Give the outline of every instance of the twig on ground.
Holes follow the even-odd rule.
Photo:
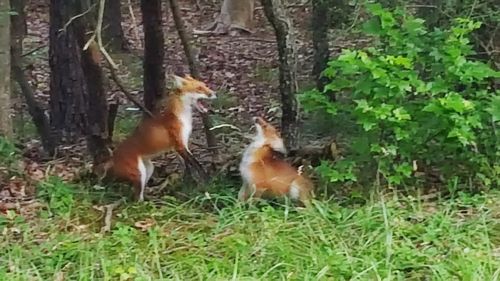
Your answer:
[[[21,55],[21,58],[24,57],[28,56],[48,46],[47,44],[43,44],[39,46]]]
[[[123,201],[123,198],[113,203],[103,206],[105,210],[104,225],[101,229],[101,233],[105,233],[110,231],[111,229],[111,221],[113,209],[118,207]]]

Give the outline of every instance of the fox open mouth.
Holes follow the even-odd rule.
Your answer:
[[[195,106],[198,111],[202,113],[207,113],[209,111],[206,106],[205,106],[201,100],[197,100],[195,103]]]

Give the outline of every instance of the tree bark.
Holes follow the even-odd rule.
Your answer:
[[[88,98],[88,94],[84,74],[81,63],[81,49],[77,41],[75,19],[72,23],[68,24],[71,17],[78,14],[77,3],[78,0],[51,0],[50,5],[50,24],[49,51],[49,62],[51,71],[50,78],[50,112],[51,122],[54,138],[57,142],[74,141],[78,137],[84,135],[87,125],[86,119]]]
[[[162,26],[162,9],[161,0],[141,0],[141,9],[143,17],[143,24],[145,40],[143,69],[144,67],[144,102],[147,109],[153,111],[157,102],[165,94],[165,69],[163,64],[164,56],[164,40]]]
[[[170,5],[175,25],[187,59],[191,75],[196,79],[201,79],[200,74],[198,66],[198,63],[191,47],[190,39],[184,27],[182,19],[180,15],[180,11],[177,0],[169,0]],[[210,117],[207,113],[201,113],[205,133],[209,150],[213,152],[214,161],[217,156],[217,152],[215,148],[217,143],[215,136],[210,129],[214,126]]]
[[[90,1],[72,0],[51,0],[50,11],[51,22],[50,29],[50,41],[49,58],[51,70],[50,93],[51,120],[56,140],[66,139],[71,142],[82,136],[87,137],[87,147],[95,162],[100,162],[109,155],[110,140],[108,130],[108,111],[106,93],[104,86],[104,75],[100,65],[100,53],[95,43],[91,44],[87,50],[83,49],[89,38],[87,34],[95,29],[95,13],[85,14],[90,9]],[[76,19],[75,15],[83,15]]]
[[[89,97],[87,120],[87,147],[93,158],[95,163],[101,163],[110,156],[108,147],[109,148],[112,142],[108,129],[108,106],[106,96],[106,91],[104,87],[104,74],[100,65],[100,54],[97,47],[95,45],[91,45],[87,50],[83,51],[82,62],[82,67],[85,75]]]
[[[261,0],[265,14],[274,29],[277,40],[279,57],[279,80],[280,84],[279,89],[281,97],[282,107],[282,114],[281,127],[285,140],[285,144],[289,150],[298,146],[298,142],[300,138],[298,125],[300,120],[298,102],[296,96],[298,90],[298,86],[296,78],[297,74],[297,52],[295,42],[294,31],[291,19],[288,15],[282,0]]]
[[[11,110],[10,67],[10,0],[0,0],[0,77],[0,135],[9,138],[13,138],[13,131],[11,114]]]
[[[233,30],[238,30],[247,32],[251,32],[252,27],[253,23],[254,5],[254,0],[224,0],[223,4],[222,4],[220,13],[216,19],[211,25],[207,27],[205,31],[195,31],[199,34],[208,33],[221,34],[225,34]]]
[[[104,15],[103,40],[106,46],[110,49],[114,51],[128,51],[128,44],[125,38],[123,30],[121,23],[122,23],[121,2],[120,0],[106,0],[105,5]]]
[[[322,72],[326,69],[328,61],[330,56],[328,38],[328,34],[329,24],[331,20],[330,5],[335,4],[330,0],[312,0],[312,16],[311,21],[313,46],[314,52],[314,63],[312,73],[319,91],[323,92],[328,80],[326,77],[322,76]],[[336,98],[334,96],[331,92],[326,93],[332,101]]]

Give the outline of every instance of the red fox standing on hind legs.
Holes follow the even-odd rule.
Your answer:
[[[139,201],[144,201],[144,190],[147,183],[153,174],[154,168],[151,159],[166,152],[175,151],[183,158],[185,164],[195,168],[205,182],[208,178],[203,168],[190,152],[188,144],[192,128],[192,106],[203,112],[208,112],[201,102],[202,99],[215,99],[216,95],[214,91],[208,88],[204,83],[189,76],[181,77],[175,76],[175,89],[167,96],[165,104],[153,112],[153,116],[144,118],[132,134],[121,143],[115,149],[110,160],[95,167],[94,171],[102,180],[105,176],[110,176],[115,179],[131,183],[134,188],[134,198]]]
[[[299,200],[303,205],[308,206],[312,197],[313,188],[313,183],[303,175],[300,169],[297,170],[284,160],[279,154],[286,154],[286,150],[282,139],[278,131],[270,124],[260,117],[255,117],[254,120],[257,131],[252,143],[247,147],[243,155],[240,165],[240,170],[243,180],[243,185],[240,190],[238,196],[239,200],[245,201],[251,197],[287,197],[293,200]]]

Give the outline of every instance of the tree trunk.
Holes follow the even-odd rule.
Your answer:
[[[76,31],[76,19],[65,28],[65,24],[69,21],[71,17],[78,14],[77,3],[78,0],[51,0],[50,5],[50,26],[49,49],[49,62],[51,71],[50,80],[50,110],[51,124],[55,140],[59,142],[70,141],[74,141],[78,137],[84,135],[87,125],[86,119],[88,98],[88,94],[81,62],[81,49],[77,42]]]
[[[91,154],[95,163],[101,163],[110,156],[108,148],[110,147],[111,143],[108,130],[108,108],[106,96],[106,92],[104,86],[104,75],[99,63],[100,59],[100,53],[95,45],[91,45],[87,50],[83,52],[82,63],[82,67],[85,74],[86,81],[89,94],[88,112],[87,143],[88,150]]]
[[[0,0],[0,77],[0,135],[9,138],[13,138],[13,133],[11,111],[10,68],[10,4],[9,0]]]
[[[55,146],[51,136],[50,126],[49,121],[45,113],[43,108],[36,99],[33,91],[23,71],[22,56],[22,46],[24,38],[27,32],[27,28],[24,9],[25,7],[25,0],[20,0],[11,2],[11,10],[16,13],[11,15],[11,71],[14,79],[18,84],[28,108],[29,113],[40,137],[45,152],[51,157],[55,151]]]
[[[13,60],[14,56],[21,55],[23,51],[23,40],[27,33],[27,27],[25,17],[25,0],[17,0],[15,1],[10,1],[10,6],[13,13],[10,15],[11,26],[10,31],[11,29],[11,75],[15,77],[13,66],[14,65]],[[15,115],[16,119],[12,121],[16,125],[14,129],[18,137],[24,138],[25,124],[23,105],[22,90],[18,87],[16,87],[15,83],[12,79],[11,83],[12,91],[11,99],[12,103],[11,105],[16,113]],[[13,54],[16,50],[20,54]]]
[[[15,13],[11,15],[11,46],[16,46],[15,49],[19,51],[19,54],[22,54],[23,50],[23,45],[22,43],[27,33],[27,29],[25,8],[26,0],[16,0],[11,2],[11,9]]]
[[[312,0],[312,16],[311,21],[313,46],[314,52],[314,63],[312,73],[319,91],[323,92],[325,86],[328,82],[327,78],[322,76],[322,72],[326,69],[328,61],[330,56],[328,38],[328,31],[330,20],[330,5],[335,4],[330,0]],[[334,94],[328,91],[327,95],[334,101]]]
[[[103,20],[104,24],[103,29],[103,40],[105,45],[110,49],[114,51],[128,51],[128,45],[124,35],[123,29],[121,24],[122,20],[121,5],[121,0],[106,0],[105,5],[104,16]]]
[[[251,32],[252,27],[253,23],[254,5],[254,0],[224,0],[221,9],[219,16],[216,19],[205,31],[196,31],[196,33],[201,34],[205,33],[224,34],[228,33],[229,31],[238,30],[247,32]]]
[[[293,27],[291,19],[288,15],[282,0],[261,0],[264,10],[266,16],[275,30],[277,40],[279,57],[279,80],[280,84],[279,89],[281,97],[282,107],[282,113],[281,128],[285,139],[285,143],[288,149],[292,149],[298,146],[298,142],[300,138],[299,133],[299,110],[296,95],[298,88],[296,77],[297,67],[297,54]]]
[[[95,30],[97,25],[96,18],[97,13],[90,13],[80,19],[76,25],[77,39],[82,55],[81,67],[84,73],[87,91],[89,99],[86,105],[87,113],[87,126],[86,131],[87,143],[87,147],[93,159],[94,163],[101,163],[110,158],[111,137],[108,128],[108,110],[107,95],[105,87],[105,76],[100,64],[101,56],[97,43],[91,43],[87,49],[83,50],[90,37],[86,35]],[[82,6],[78,8],[80,14],[90,9],[90,3],[83,1]]]
[[[19,85],[21,89],[22,94],[25,100],[28,107],[28,110],[39,135],[45,152],[50,156],[54,155],[55,149],[55,144],[52,138],[49,121],[41,105],[36,101],[35,96],[31,87],[28,82],[24,73],[22,67],[21,59],[19,55],[19,51],[13,47],[12,56],[12,71],[14,78]]]
[[[151,111],[155,108],[156,102],[161,99],[165,92],[165,69],[163,65],[164,55],[164,40],[162,26],[162,9],[161,0],[141,0],[141,9],[143,17],[143,23],[145,40],[144,55],[144,61],[143,65],[144,69],[144,102],[147,109]]]
[[[201,79],[200,74],[198,66],[198,63],[191,47],[190,39],[184,27],[181,16],[177,0],[169,0],[170,5],[175,25],[186,56],[190,70],[191,75],[197,79]],[[207,141],[208,148],[212,151],[214,160],[215,161],[217,157],[216,144],[217,144],[216,139],[214,133],[209,129],[213,127],[212,121],[210,117],[207,113],[201,113],[203,123],[206,137]]]
[[[100,66],[100,52],[93,42],[86,51],[82,50],[90,37],[86,35],[95,29],[95,13],[84,14],[90,7],[90,1],[72,0],[51,0],[50,11],[50,39],[49,60],[51,69],[50,92],[51,121],[55,134],[56,140],[64,139],[71,141],[83,135],[87,137],[87,147],[95,162],[100,162],[109,155],[110,140],[108,130],[108,111],[103,72]],[[78,18],[74,15],[84,15]]]

